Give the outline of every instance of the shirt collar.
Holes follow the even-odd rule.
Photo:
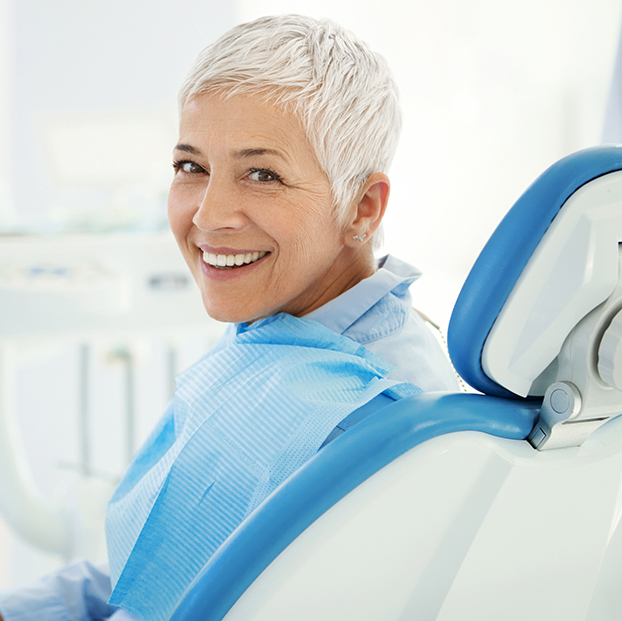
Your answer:
[[[391,292],[400,297],[406,293],[410,285],[421,276],[421,272],[414,267],[390,255],[387,255],[379,260],[378,270],[371,276],[363,280],[349,290],[315,310],[305,316],[306,319],[313,320],[340,334],[344,332],[366,312],[386,295]]]

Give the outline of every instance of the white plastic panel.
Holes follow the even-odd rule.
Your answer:
[[[165,333],[179,334],[185,330],[189,333],[199,330],[222,332],[223,326],[207,317],[197,288],[171,234],[121,234],[108,234],[40,236],[0,236],[0,339],[59,337],[125,335],[134,337],[140,334]]]
[[[394,621],[431,620],[446,621],[553,620],[573,621],[588,618],[601,621],[619,619],[609,614],[622,600],[618,584],[620,567],[622,496],[619,491],[622,468],[622,420],[616,419],[597,432],[581,447],[539,453],[526,443],[497,439],[471,431],[440,437],[415,448],[369,479],[313,524],[268,567],[225,617],[226,621],[341,621],[345,619]]]
[[[597,179],[585,185],[572,195],[553,222],[526,266],[488,336],[482,354],[482,366],[487,375],[499,384],[519,395],[527,396],[533,382],[556,357],[569,333],[586,314],[607,299],[615,287],[618,276],[618,244],[622,239],[622,172],[615,172]]]

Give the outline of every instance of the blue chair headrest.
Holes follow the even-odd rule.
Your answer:
[[[451,358],[458,373],[475,389],[490,395],[516,398],[515,394],[502,387],[485,374],[481,362],[482,352],[488,335],[527,263],[547,230],[568,198],[588,182],[612,172],[622,170],[622,146],[601,146],[583,150],[564,158],[549,168],[529,187],[503,219],[478,257],[460,293],[451,317],[448,333],[448,345]]]

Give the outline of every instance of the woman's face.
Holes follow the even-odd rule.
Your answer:
[[[256,96],[233,96],[225,100],[213,93],[192,98],[182,111],[179,142],[174,151],[175,176],[170,191],[168,207],[170,224],[182,252],[199,286],[208,315],[218,320],[233,322],[251,321],[283,311],[298,316],[304,315],[335,297],[369,274],[369,262],[363,260],[363,253],[351,243],[346,243],[346,225],[339,226],[332,207],[329,181],[317,161],[296,117],[264,102]]]

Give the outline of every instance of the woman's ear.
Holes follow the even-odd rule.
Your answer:
[[[368,240],[380,225],[386,209],[390,192],[390,182],[388,176],[384,173],[372,173],[367,179],[360,191],[351,211],[351,217],[346,228],[346,245],[357,245]]]

